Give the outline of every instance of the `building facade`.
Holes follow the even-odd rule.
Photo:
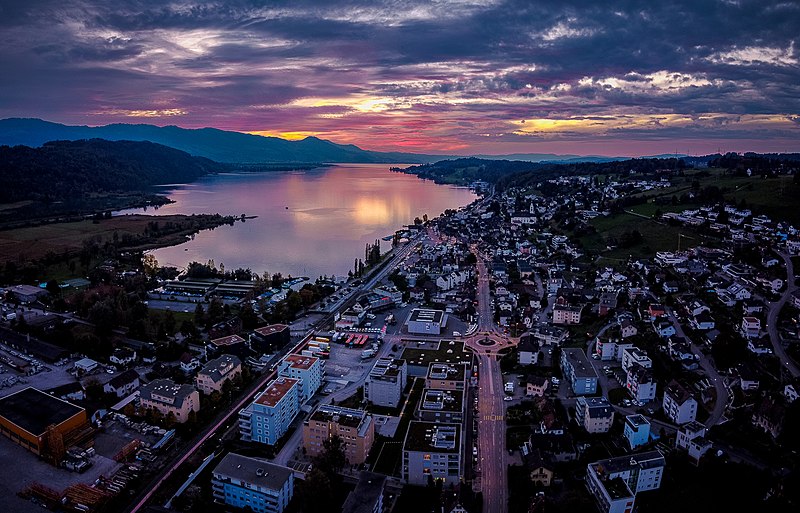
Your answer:
[[[289,354],[280,361],[278,369],[278,375],[289,378],[295,379],[300,381],[300,403],[303,404],[309,400],[317,391],[321,387],[325,373],[324,360],[316,357],[293,354]]]
[[[342,441],[347,462],[352,465],[364,463],[374,442],[374,433],[375,425],[373,417],[362,410],[326,405],[320,405],[304,423],[303,428],[303,446],[309,456],[316,456],[324,451],[324,442],[335,436],[339,437]]]
[[[585,397],[581,396],[576,399],[576,420],[581,425],[590,433],[605,433],[609,431],[613,423],[614,415],[614,410],[610,403],[603,397]]]
[[[195,383],[198,390],[204,394],[209,395],[214,392],[221,392],[223,384],[227,381],[233,380],[236,376],[240,376],[242,372],[241,361],[236,355],[223,355],[215,359],[211,360],[204,365],[195,377]]]
[[[292,498],[294,489],[294,474],[291,469],[262,460],[243,456],[233,453],[228,453],[212,471],[212,492],[215,501],[239,508],[248,509],[256,513],[282,513]]]
[[[171,413],[179,424],[187,422],[191,411],[198,412],[200,408],[200,399],[198,391],[192,385],[179,385],[168,379],[158,379],[140,387],[140,406],[145,409],[154,409],[167,418]]]
[[[564,348],[561,353],[561,367],[564,377],[569,383],[574,394],[579,395],[592,395],[596,393],[597,389],[597,375],[585,353],[582,349],[576,348]]]
[[[461,424],[438,423],[419,421],[412,421],[409,425],[403,445],[403,478],[408,484],[426,486],[431,480],[435,481],[439,480],[446,484],[459,484],[461,477]]]
[[[299,380],[285,377],[280,377],[271,381],[263,391],[257,395],[253,403],[239,411],[239,421],[240,435],[242,440],[274,445],[287,430],[298,413],[300,406],[300,385]]]
[[[388,358],[378,358],[365,381],[363,390],[364,400],[374,405],[394,408],[399,405],[407,380],[407,364],[405,360]]]

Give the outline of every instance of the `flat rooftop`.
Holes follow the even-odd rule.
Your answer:
[[[451,453],[460,453],[460,444],[461,428],[460,424],[450,423],[441,423],[418,421],[410,421],[403,448],[404,451],[428,452]]]
[[[222,337],[215,339],[211,340],[211,343],[219,347],[225,346],[236,345],[234,344],[244,343],[245,341],[241,336],[237,335],[230,335],[228,336]]]
[[[444,340],[440,341],[436,349],[414,347],[416,341],[403,339],[403,342],[406,347],[401,354],[401,358],[407,361],[408,365],[427,367],[431,363],[448,363],[452,364],[463,363],[471,363],[472,359],[472,352],[465,349],[463,341],[456,341]]]
[[[466,366],[462,364],[430,363],[427,374],[427,379],[441,380],[464,381],[466,372]]]
[[[254,402],[268,407],[274,407],[287,393],[291,388],[297,384],[299,380],[285,377],[280,377],[270,382],[264,391],[259,395]]]
[[[295,354],[290,354],[285,357],[284,361],[288,363],[290,367],[302,370],[307,370],[313,366],[319,359],[316,357],[299,355]]]
[[[620,476],[603,482],[604,487],[612,500],[617,500],[629,497],[633,497],[634,495],[626,483]]]
[[[635,415],[630,415],[626,416],[626,423],[635,429],[637,429],[641,426],[645,425],[649,425],[649,421],[643,416],[638,414],[633,414]]]
[[[214,469],[213,474],[220,477],[253,484],[265,488],[273,490],[280,490],[293,473],[292,469],[255,458],[247,457],[233,453],[228,453]]]
[[[327,405],[320,405],[308,419],[321,422],[335,422],[342,426],[357,427],[361,424],[367,413],[363,410]]]
[[[85,411],[84,409],[46,393],[32,387],[29,387],[0,399],[0,416],[35,436],[42,436],[49,425],[58,425],[80,413]]]
[[[254,332],[262,336],[268,336],[282,331],[288,329],[288,326],[284,324],[274,324],[263,327],[255,329]]]
[[[422,399],[419,404],[421,410],[431,411],[460,412],[463,410],[463,391],[457,390],[424,389]]]
[[[414,309],[411,313],[409,320],[411,322],[426,322],[441,323],[442,319],[444,315],[444,312],[440,310],[424,309]]]
[[[581,348],[563,348],[562,353],[571,366],[576,377],[581,378],[596,378],[597,375],[585,353]]]
[[[598,461],[591,464],[596,470],[599,475],[608,475],[629,470],[636,468],[647,469],[666,466],[664,457],[658,450],[627,455]]]
[[[402,367],[406,365],[405,359],[380,358],[375,363],[369,375],[370,379],[375,379],[391,381],[396,381],[396,378],[400,375]]]

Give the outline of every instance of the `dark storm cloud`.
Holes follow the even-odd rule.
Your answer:
[[[601,136],[608,138],[701,137],[756,139],[760,136],[797,138],[800,90],[800,52],[796,49],[800,10],[795,2],[735,1],[588,1],[535,2],[530,0],[315,1],[256,2],[240,1],[38,1],[0,5],[0,65],[14,75],[0,82],[0,116],[37,115],[58,121],[103,123],[144,116],[187,126],[215,125],[231,129],[313,133],[372,146],[389,146],[392,131],[416,131],[421,140],[446,141],[449,148],[466,148],[480,140],[520,143],[544,137],[568,140]],[[519,125],[522,120],[569,120],[571,124],[547,124]],[[717,125],[709,119],[732,120]]]

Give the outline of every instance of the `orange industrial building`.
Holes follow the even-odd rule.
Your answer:
[[[0,432],[12,441],[51,462],[57,464],[70,446],[91,440],[92,429],[88,422],[87,414],[85,409],[31,387],[22,390],[0,399]]]

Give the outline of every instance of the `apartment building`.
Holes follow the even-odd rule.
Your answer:
[[[184,423],[188,420],[190,411],[198,412],[200,408],[200,399],[198,391],[192,385],[179,385],[168,379],[158,379],[140,387],[140,406],[145,409],[153,408],[166,417],[171,413],[178,423]]]
[[[698,403],[687,389],[674,380],[669,383],[664,392],[662,407],[664,412],[673,423],[680,425],[695,421]]]
[[[622,358],[621,363],[623,372],[627,373],[630,367],[634,364],[640,365],[645,368],[652,368],[652,361],[645,351],[635,347],[628,347],[622,350]]]
[[[280,377],[271,381],[263,391],[258,394],[253,402],[239,412],[239,421],[240,435],[242,440],[274,445],[287,430],[298,413],[300,405],[300,380],[284,377]]]
[[[420,421],[412,421],[409,425],[403,445],[403,478],[408,484],[427,486],[430,477],[435,481],[440,480],[445,484],[459,484],[461,477],[461,424],[439,423]]]
[[[665,462],[663,455],[657,451],[634,454],[599,461],[588,464],[586,482],[589,490],[595,498],[601,511],[609,513],[630,513],[633,509],[636,494],[640,492],[660,488]]]
[[[590,433],[605,433],[609,431],[613,423],[614,415],[614,410],[610,403],[603,397],[585,397],[581,396],[576,399],[576,420],[581,425]]]
[[[430,363],[426,377],[426,388],[446,390],[464,390],[467,376],[467,366],[462,364]]]
[[[248,509],[256,513],[282,513],[292,498],[294,489],[294,474],[291,469],[259,459],[248,457],[233,453],[228,453],[212,471],[212,492],[214,501],[239,508]]]
[[[651,424],[644,416],[637,414],[626,416],[625,421],[623,434],[632,450],[649,442]]]
[[[389,407],[398,407],[407,381],[407,364],[405,360],[388,358],[378,358],[365,381],[363,391],[364,400],[374,405]]]
[[[237,356],[225,354],[215,359],[211,360],[204,365],[195,377],[195,383],[198,390],[204,394],[209,395],[214,392],[221,392],[223,384],[227,381],[230,381],[241,375],[242,370],[241,361]]]
[[[626,379],[626,388],[635,402],[643,404],[655,399],[656,395],[657,384],[654,379],[652,369],[641,366],[637,363],[633,363],[628,369]]]
[[[579,395],[591,395],[596,393],[597,389],[597,375],[585,353],[581,348],[564,348],[561,353],[561,367],[564,377],[569,383],[574,394]]]
[[[580,306],[573,306],[556,304],[553,308],[553,315],[552,322],[556,325],[570,325],[579,324],[581,321],[581,317],[583,308]]]
[[[460,390],[451,390],[425,389],[421,399],[418,404],[416,415],[418,419],[427,421],[436,422],[461,423],[463,419],[464,405],[464,392]]]
[[[366,411],[329,405],[320,405],[304,423],[303,428],[303,446],[309,456],[316,456],[324,451],[324,442],[335,436],[339,437],[343,441],[345,456],[349,465],[362,464],[366,459],[374,441],[375,421]]]
[[[302,405],[309,400],[317,391],[321,387],[325,373],[324,360],[311,356],[306,356],[295,354],[289,354],[280,361],[278,368],[278,375],[284,377],[299,380],[300,392],[299,400]]]

